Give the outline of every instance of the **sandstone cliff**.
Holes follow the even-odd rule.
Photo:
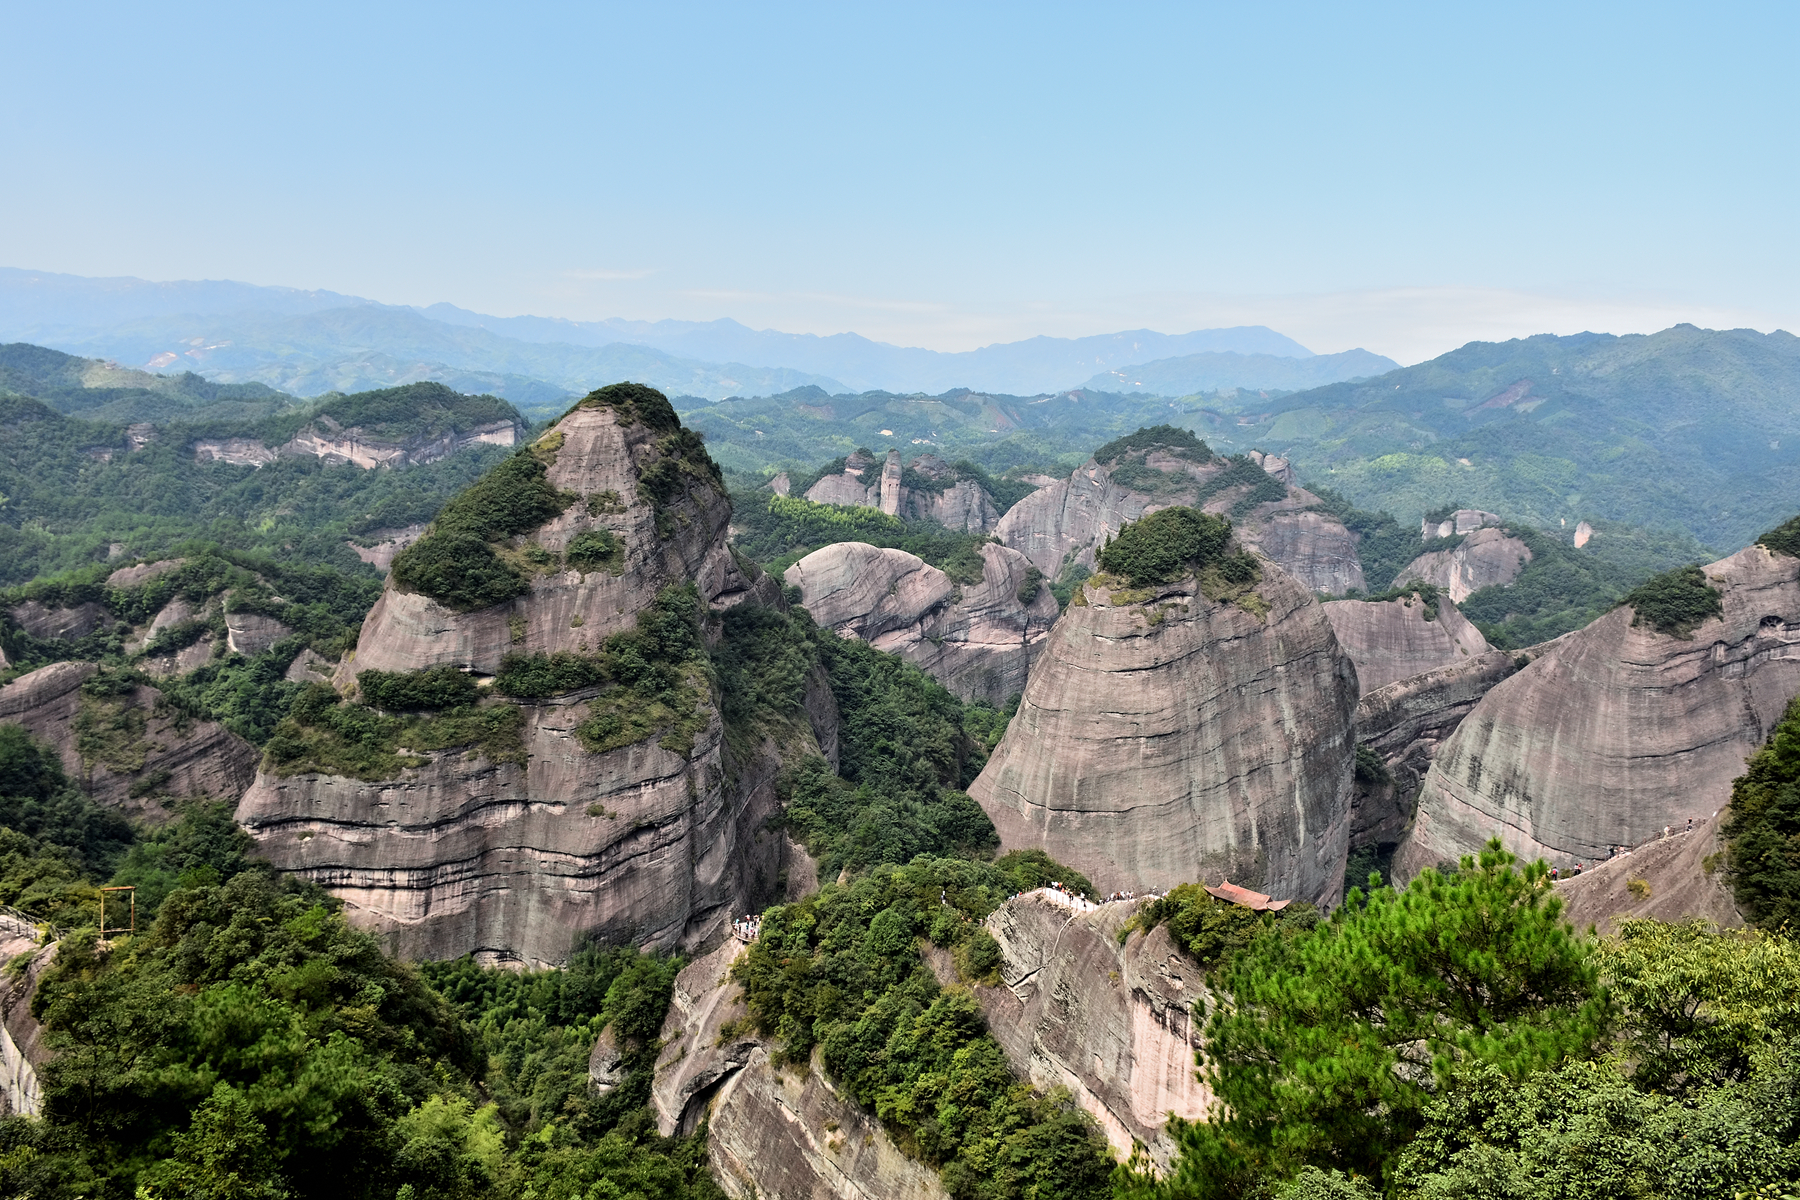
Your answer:
[[[613,943],[691,949],[717,938],[731,917],[777,897],[788,841],[766,824],[780,811],[774,782],[786,752],[834,754],[836,711],[821,671],[808,678],[806,714],[784,732],[727,739],[716,688],[699,678],[691,742],[663,738],[661,727],[638,742],[590,752],[576,733],[604,692],[594,685],[536,701],[488,701],[518,706],[520,751],[495,758],[473,745],[421,752],[421,764],[378,779],[264,770],[244,797],[237,816],[275,866],[317,881],[345,900],[348,916],[409,958],[445,958],[473,952],[486,960],[546,964],[562,962],[578,934],[594,933]],[[616,546],[610,566],[533,574],[526,594],[483,611],[458,612],[390,583],[365,623],[355,656],[338,671],[345,692],[361,670],[411,671],[445,662],[490,675],[508,653],[595,652],[609,635],[634,627],[638,613],[670,584],[697,584],[707,638],[719,637],[718,611],[739,603],[781,605],[777,582],[737,563],[724,541],[729,504],[713,480],[694,478],[659,501],[643,478],[654,466],[667,479],[669,435],[599,402],[569,413],[540,443],[552,488],[587,499],[501,548],[526,560],[559,563],[574,538],[604,528]]]
[[[1023,689],[1030,665],[1044,644],[1059,607],[1048,587],[1039,582],[1028,601],[1020,600],[1021,588],[1027,586],[1030,563],[1019,553],[995,544],[982,545],[983,577],[977,584],[956,585],[942,572],[903,550],[875,548],[862,543],[839,543],[811,553],[786,571],[785,582],[802,590],[802,602],[820,626],[870,642],[875,647],[913,662],[965,700],[984,699],[998,706]]]
[[[1198,1077],[1197,1059],[1203,1018],[1194,1009],[1207,995],[1198,965],[1177,947],[1164,927],[1120,941],[1118,933],[1143,901],[1119,901],[1079,914],[1042,891],[1014,898],[988,917],[986,927],[1002,947],[1002,986],[974,988],[991,1032],[1004,1048],[1014,1071],[1045,1090],[1063,1086],[1095,1118],[1119,1159],[1129,1158],[1134,1142],[1143,1144],[1159,1167],[1167,1168],[1178,1149],[1165,1128],[1170,1113],[1192,1120],[1205,1118],[1213,1098]]]
[[[878,508],[883,512],[909,520],[931,521],[956,531],[983,533],[991,531],[1001,516],[992,498],[976,479],[962,479],[955,467],[931,455],[921,455],[911,463],[903,466],[899,450],[889,450],[879,472],[874,469],[875,460],[859,451],[847,457],[844,470],[820,478],[806,491],[805,498],[812,502]],[[907,487],[903,480],[908,469],[924,480],[924,486]],[[785,474],[781,478],[780,494],[787,495]]]
[[[547,470],[551,487],[587,498],[515,543],[560,555],[574,537],[591,530],[607,530],[623,544],[618,569],[564,570],[532,576],[529,593],[518,600],[473,612],[455,612],[424,595],[398,589],[391,580],[365,622],[355,651],[339,677],[346,691],[360,670],[410,671],[447,663],[485,674],[495,673],[504,655],[582,651],[629,627],[663,587],[693,579],[708,606],[725,607],[746,593],[750,584],[723,540],[731,509],[722,488],[695,488],[664,510],[638,491],[640,471],[658,457],[658,432],[641,423],[620,423],[611,407],[573,409],[551,432],[561,439]]]
[[[1483,636],[1451,602],[1440,599],[1434,607],[1428,606],[1416,594],[1388,601],[1332,601],[1323,606],[1340,646],[1355,664],[1361,692],[1367,694],[1389,684],[1481,655],[1490,649]]]
[[[738,988],[726,975],[744,946],[730,939],[721,948],[693,962],[679,974],[664,1029],[651,1100],[661,1134],[690,1133],[704,1120],[709,1122],[708,1152],[715,1177],[731,1197],[801,1197],[820,1200],[936,1200],[946,1195],[935,1171],[903,1153],[874,1118],[835,1090],[816,1061],[804,1070],[773,1068],[767,1048],[753,1037],[733,1032],[745,1013]]]
[[[0,915],[0,953],[9,962],[18,955],[30,954],[22,970],[8,972],[0,984],[0,1100],[5,1101],[2,1113],[35,1116],[41,1112],[42,1092],[37,1073],[52,1056],[44,1042],[42,1027],[29,1009],[39,981],[58,951],[54,943],[41,947],[36,929],[8,915]]]
[[[1729,929],[1746,924],[1726,883],[1719,826],[1726,817],[1722,811],[1689,831],[1684,827],[1609,860],[1592,865],[1579,876],[1565,877],[1556,884],[1556,894],[1566,902],[1564,916],[1581,932],[1593,925],[1602,936],[1615,932],[1620,921],[1634,917],[1673,922],[1699,917]]]
[[[1395,588],[1418,582],[1434,585],[1448,594],[1453,602],[1460,603],[1475,591],[1485,587],[1512,583],[1533,556],[1525,542],[1500,528],[1480,527],[1467,535],[1454,547],[1422,553],[1398,573],[1392,583]]]
[[[55,663],[22,676],[0,688],[0,722],[20,724],[35,737],[55,746],[67,772],[97,801],[157,822],[170,816],[158,797],[206,796],[235,802],[253,781],[257,756],[255,749],[217,723],[190,719],[160,703],[161,693],[148,686],[132,686],[102,695],[86,695],[82,685],[99,670],[94,663]]]
[[[1722,615],[1704,622],[1685,640],[1632,624],[1633,612],[1624,606],[1549,645],[1528,667],[1490,690],[1438,752],[1423,787],[1414,828],[1395,865],[1401,875],[1475,849],[1495,835],[1528,860],[1542,855],[1561,866],[1605,857],[1610,846],[1637,844],[1664,828],[1707,819],[1727,802],[1730,785],[1800,686],[1800,563],[1755,545],[1704,569],[1721,596]]]
[[[1397,846],[1413,817],[1418,789],[1438,749],[1487,692],[1517,669],[1513,655],[1491,650],[1363,693],[1356,708],[1356,740],[1379,756],[1387,772],[1387,779],[1358,778],[1353,805],[1351,845]]]
[[[1019,711],[970,793],[992,817],[1006,849],[1037,847],[1085,873],[1101,891],[1158,889],[1219,874],[1282,898],[1336,902],[1348,848],[1355,670],[1339,648],[1322,608],[1305,589],[1265,560],[1255,595],[1265,614],[1205,598],[1193,578],[1133,595],[1099,580],[1084,584],[1054,628],[1030,675]]]
[[[1225,513],[1247,497],[1253,485],[1245,481],[1219,487],[1231,464],[1222,459],[1200,464],[1154,450],[1143,456],[1143,466],[1164,474],[1156,492],[1143,491],[1114,479],[1115,467],[1090,461],[1066,479],[1043,488],[1015,504],[998,522],[994,532],[1001,542],[1025,555],[1050,580],[1072,566],[1093,569],[1095,550],[1128,523],[1157,508],[1198,502],[1206,512]],[[1284,481],[1291,475],[1284,460],[1264,456],[1261,464],[1285,490],[1283,498],[1260,503],[1233,519],[1243,543],[1260,550],[1311,591],[1339,594],[1365,586],[1354,535],[1336,519],[1318,510],[1319,498]]]
[[[300,429],[289,441],[272,447],[252,437],[198,439],[190,447],[198,461],[262,467],[283,457],[312,457],[333,465],[352,465],[366,469],[421,465],[442,460],[462,449],[477,445],[515,446],[522,440],[526,428],[520,420],[505,420],[399,438],[372,435],[358,426],[346,427],[326,415]]]

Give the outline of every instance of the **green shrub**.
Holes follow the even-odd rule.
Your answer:
[[[1626,595],[1621,603],[1634,609],[1633,626],[1648,625],[1661,633],[1685,639],[1704,621],[1722,613],[1721,594],[1708,583],[1700,566],[1687,566],[1653,577]]]
[[[680,419],[664,394],[650,386],[629,382],[622,382],[603,387],[591,392],[569,409],[608,407],[614,409],[621,424],[640,423],[655,431],[668,431],[680,428]]]
[[[1737,902],[1754,923],[1765,928],[1800,928],[1800,701],[1795,700],[1772,731],[1765,745],[1750,758],[1746,772],[1733,782],[1729,813],[1721,831],[1727,842],[1730,879]]]
[[[1126,934],[1135,929],[1148,933],[1160,925],[1167,925],[1176,943],[1186,949],[1203,967],[1213,967],[1249,946],[1260,933],[1278,925],[1288,932],[1304,931],[1317,922],[1318,915],[1311,905],[1303,902],[1289,905],[1279,913],[1260,913],[1212,896],[1197,882],[1173,887],[1161,898],[1142,905],[1121,932]]]
[[[429,761],[403,751],[432,751],[470,745],[493,762],[523,765],[527,758],[522,736],[523,713],[515,706],[505,703],[486,706],[465,704],[439,712],[402,717],[388,716],[362,705],[344,702],[331,687],[321,684],[306,684],[295,698],[288,716],[279,723],[265,746],[264,769],[281,776],[312,772],[377,781],[392,778]]]
[[[1775,553],[1800,558],[1800,516],[1798,516],[1763,534],[1757,539],[1757,543]]]
[[[372,707],[390,712],[445,709],[475,702],[478,690],[473,679],[455,666],[444,664],[409,673],[393,673],[377,670],[364,670],[357,675],[358,687],[364,701]]]
[[[508,655],[504,657],[492,687],[497,694],[526,699],[542,699],[586,687],[609,683],[610,676],[602,659],[598,656],[562,651],[554,654]]]
[[[509,600],[529,590],[529,581],[502,561],[485,539],[457,530],[435,531],[400,552],[392,563],[392,575],[397,586],[429,596],[453,611],[467,612],[487,608]]]
[[[759,1032],[776,1040],[781,1060],[805,1064],[817,1045],[825,1068],[855,1101],[874,1111],[905,1149],[940,1169],[947,1193],[962,1200],[1023,1200],[1028,1197],[1099,1198],[1107,1196],[1111,1161],[1097,1127],[1064,1095],[1045,1099],[1014,1076],[1000,1047],[987,1031],[979,1007],[966,990],[942,990],[918,953],[920,938],[951,950],[971,971],[996,972],[999,949],[982,943],[980,921],[1006,898],[1013,884],[993,866],[965,861],[921,858],[903,867],[883,866],[845,886],[831,885],[795,904],[766,911],[759,938],[732,968]]]
[[[595,529],[580,533],[570,540],[566,550],[567,560],[570,566],[584,573],[613,566],[621,547],[618,538],[607,529]]]
[[[1036,566],[1029,566],[1016,591],[1016,597],[1021,604],[1029,605],[1034,601],[1044,585],[1044,575]]]
[[[1117,537],[1108,539],[1097,557],[1101,569],[1124,578],[1135,586],[1147,586],[1171,581],[1198,567],[1220,560],[1232,535],[1229,520],[1180,505],[1153,513],[1123,527]]]
[[[1058,863],[1045,852],[1038,849],[1013,850],[995,861],[995,868],[1008,878],[1014,892],[1028,892],[1057,882],[1068,890],[1091,899],[1099,898],[1087,876],[1069,867]]]
[[[1141,454],[1152,449],[1162,449],[1173,456],[1204,465],[1217,458],[1208,445],[1189,430],[1165,424],[1150,427],[1141,427],[1133,433],[1107,442],[1095,450],[1092,456],[1095,461],[1102,464],[1114,463],[1129,454]]]

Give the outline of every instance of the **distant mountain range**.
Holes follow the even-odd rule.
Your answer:
[[[490,317],[444,303],[420,308],[384,305],[345,294],[214,281],[160,283],[128,278],[100,279],[0,267],[0,341],[26,341],[157,371],[192,369],[220,382],[258,382],[298,395],[364,390],[432,379],[462,391],[498,394],[529,410],[546,410],[598,384],[628,378],[708,400],[774,394],[810,385],[832,392],[938,393],[959,387],[1026,395],[1074,386],[1099,370],[1109,390],[1173,389],[1175,394],[1234,387],[1282,390],[1379,373],[1397,364],[1362,350],[1320,357],[1276,331],[1254,326],[1170,335],[1141,330],[1076,339],[1040,337],[958,353],[892,346],[851,333],[823,336],[752,330],[735,321],[580,321],[535,317]],[[1114,375],[1159,379],[1156,385],[1122,387]]]

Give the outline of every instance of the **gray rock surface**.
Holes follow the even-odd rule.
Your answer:
[[[422,537],[427,527],[421,524],[414,524],[395,530],[382,531],[384,535],[373,546],[363,546],[355,542],[347,542],[348,547],[362,560],[385,572],[389,569],[398,553]]]
[[[1340,645],[1356,666],[1361,691],[1366,694],[1392,683],[1485,654],[1490,648],[1481,634],[1450,601],[1439,599],[1434,619],[1425,619],[1426,605],[1415,595],[1387,601],[1332,600],[1323,606]]]
[[[1057,579],[1065,568],[1078,565],[1093,570],[1095,550],[1127,523],[1159,508],[1194,502],[1202,485],[1227,467],[1222,461],[1201,466],[1152,451],[1146,464],[1192,482],[1190,487],[1152,496],[1116,482],[1111,469],[1091,460],[1066,478],[1018,501],[1000,520],[993,531],[1002,543],[1022,553],[1050,579]],[[1262,551],[1311,591],[1338,593],[1365,587],[1354,535],[1335,518],[1316,510],[1318,497],[1288,483],[1286,498],[1261,504],[1235,522],[1241,542]],[[1239,485],[1207,497],[1202,506],[1206,512],[1227,513],[1249,489]],[[1264,456],[1264,464],[1277,464],[1273,478],[1292,477],[1285,461]]]
[[[1466,535],[1478,529],[1503,525],[1504,521],[1499,515],[1482,510],[1458,509],[1440,522],[1421,521],[1421,541],[1428,541],[1460,534]]]
[[[29,600],[12,607],[9,611],[12,618],[24,631],[37,638],[78,640],[111,623],[111,618],[104,607],[97,602],[89,601],[68,607],[50,607],[37,600]]]
[[[671,537],[659,537],[655,507],[637,492],[637,469],[653,454],[654,432],[641,425],[620,426],[609,408],[582,408],[570,413],[555,427],[565,438],[547,475],[551,486],[589,496],[611,490],[621,499],[623,512],[590,515],[587,505],[576,504],[519,543],[530,541],[558,553],[578,534],[599,527],[611,530],[624,544],[622,572],[568,570],[533,578],[530,593],[513,602],[470,613],[455,613],[423,595],[398,590],[391,581],[364,623],[356,651],[339,674],[339,686],[347,690],[359,670],[413,671],[445,663],[492,675],[506,654],[585,650],[597,646],[613,633],[634,626],[637,613],[649,605],[662,587],[692,579],[699,585],[703,601],[722,608],[750,587],[723,540],[730,506],[722,492],[702,488],[670,509]],[[523,623],[522,636],[514,638],[514,622]]]
[[[1320,606],[1305,589],[1265,560],[1257,594],[1269,609],[1265,616],[1205,599],[1191,579],[1156,589],[1142,602],[1094,581],[1084,585],[1056,625],[1033,668],[1018,713],[970,792],[992,818],[1007,849],[1036,847],[1085,873],[1101,891],[1158,889],[1219,874],[1281,898],[1336,902],[1348,845],[1356,677]]]
[[[1685,827],[1590,868],[1578,876],[1564,877],[1554,888],[1565,904],[1564,916],[1581,932],[1593,925],[1602,936],[1616,932],[1620,921],[1633,918],[1649,918],[1669,922],[1700,918],[1724,928],[1737,928],[1746,924],[1726,883],[1719,826],[1725,818],[1723,811],[1689,831]],[[1641,880],[1646,890],[1633,892],[1631,882]]]
[[[780,809],[774,786],[781,764],[792,754],[836,754],[836,708],[821,672],[807,679],[806,719],[755,744],[727,743],[714,694],[707,723],[687,755],[659,747],[656,737],[600,754],[586,752],[575,737],[593,691],[522,705],[526,764],[494,763],[469,746],[428,753],[427,764],[377,782],[332,776],[260,774],[238,808],[238,817],[274,865],[318,881],[344,900],[348,917],[409,958],[447,958],[473,952],[486,961],[543,965],[563,962],[578,934],[593,933],[610,943],[691,949],[715,941],[731,917],[779,896],[787,839],[765,825]],[[553,486],[591,497],[611,490],[620,504],[575,505],[529,537],[558,552],[579,532],[604,525],[623,541],[623,571],[562,572],[538,577],[518,602],[463,615],[389,585],[365,622],[354,659],[339,666],[335,681],[345,691],[363,668],[409,671],[447,661],[491,674],[504,654],[590,650],[634,620],[663,587],[691,580],[713,610],[740,603],[782,604],[776,580],[748,577],[724,543],[729,502],[709,484],[697,484],[659,514],[637,490],[637,470],[654,455],[652,430],[619,424],[609,408],[577,408],[555,427],[562,440],[548,475]]]
[[[1363,693],[1356,711],[1356,738],[1383,758],[1391,780],[1371,785],[1358,781],[1353,805],[1351,846],[1398,844],[1412,819],[1419,788],[1436,751],[1488,691],[1517,670],[1512,654],[1490,650],[1482,654]]]
[[[664,1030],[651,1101],[661,1133],[689,1132],[709,1120],[708,1150],[715,1177],[730,1197],[862,1200],[935,1200],[946,1195],[934,1170],[904,1153],[872,1116],[834,1089],[816,1060],[805,1069],[774,1069],[767,1048],[753,1036],[725,1031],[745,1015],[740,989],[725,974],[745,947],[734,939],[686,967],[678,976]]]
[[[365,469],[419,465],[440,461],[467,447],[483,444],[509,446],[517,445],[527,430],[521,421],[506,420],[429,436],[423,435],[400,440],[370,436],[362,428],[342,426],[326,416],[301,428],[290,440],[273,448],[254,438],[199,439],[190,445],[198,460],[260,467],[283,457],[312,457],[334,465],[354,465]]]
[[[259,613],[243,612],[228,612],[226,616],[227,644],[232,651],[250,657],[265,653],[277,642],[291,635],[292,629],[276,618]]]
[[[1174,944],[1165,926],[1119,940],[1118,933],[1143,901],[1119,901],[1079,914],[1042,891],[1013,898],[987,918],[986,927],[1002,948],[1002,987],[974,987],[991,1032],[1002,1045],[1014,1070],[1045,1090],[1062,1086],[1096,1119],[1120,1160],[1130,1156],[1134,1141],[1143,1144],[1159,1167],[1167,1168],[1179,1149],[1165,1128],[1170,1113],[1192,1120],[1206,1117],[1213,1099],[1200,1079],[1195,1056],[1202,1043],[1203,1020],[1193,1008],[1207,996],[1199,966]]]
[[[107,587],[120,588],[129,588],[139,586],[151,580],[178,568],[187,561],[182,558],[160,560],[138,564],[116,570],[109,575],[106,581]]]
[[[216,722],[184,720],[174,711],[158,711],[159,691],[143,685],[109,701],[127,710],[130,721],[141,724],[142,733],[125,741],[142,753],[142,768],[128,771],[82,756],[79,725],[84,706],[81,684],[97,670],[95,664],[68,662],[45,666],[0,687],[0,722],[21,724],[31,735],[56,747],[65,769],[98,803],[127,810],[154,822],[170,817],[155,795],[204,796],[235,802],[254,779],[257,751]],[[145,795],[132,797],[133,785],[144,785]]]
[[[1044,644],[1057,615],[1056,599],[1042,582],[1029,603],[1018,598],[1031,564],[1019,553],[992,543],[981,546],[984,574],[978,583],[957,586],[940,570],[904,551],[842,542],[811,553],[786,571],[785,582],[802,589],[802,603],[821,626],[858,638],[916,664],[965,700],[984,699],[998,706],[1023,689],[1031,663]]]
[[[1508,535],[1502,528],[1484,527],[1471,532],[1456,547],[1422,553],[1397,574],[1390,586],[1398,587],[1415,582],[1432,584],[1445,591],[1458,605],[1475,591],[1486,586],[1511,584],[1534,555],[1521,539]]]
[[[23,970],[0,977],[0,1100],[4,1100],[4,1114],[38,1116],[43,1102],[38,1072],[53,1056],[44,1042],[42,1026],[29,1010],[40,978],[54,960],[57,950],[55,943],[40,947],[37,932],[10,917],[0,918],[0,954],[7,961],[22,953],[32,954]]]
[[[1400,875],[1473,850],[1495,835],[1524,858],[1543,856],[1559,866],[1605,857],[1610,846],[1638,844],[1663,828],[1708,819],[1728,802],[1730,784],[1800,689],[1800,562],[1754,545],[1704,569],[1721,595],[1723,613],[1681,640],[1632,623],[1633,610],[1622,607],[1549,645],[1528,667],[1491,689],[1438,752],[1422,789],[1414,827],[1395,864]]]

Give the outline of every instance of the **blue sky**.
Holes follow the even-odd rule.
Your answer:
[[[1032,335],[1267,323],[1324,352],[1359,345],[1412,362],[1475,337],[1697,324],[1800,328],[1796,227],[1797,5],[488,5],[109,5],[7,3],[8,76],[0,87],[0,265],[153,279],[224,278],[344,291],[394,303],[449,302],[502,315],[713,319],[956,349]]]

